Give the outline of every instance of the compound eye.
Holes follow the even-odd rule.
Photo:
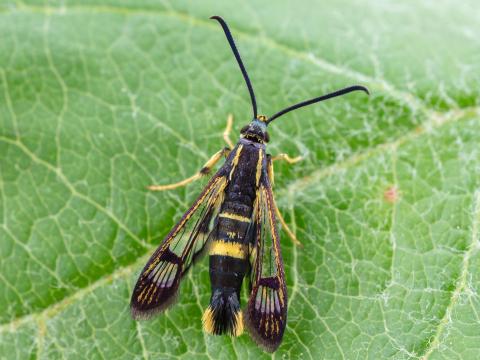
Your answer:
[[[249,129],[249,125],[247,125],[243,127],[240,131],[241,134],[244,134]]]
[[[268,143],[270,139],[268,132],[265,132],[265,140],[264,141]]]

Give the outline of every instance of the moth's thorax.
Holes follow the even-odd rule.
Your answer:
[[[265,144],[259,143],[246,139],[240,139],[239,143],[234,151],[234,157],[231,161],[236,163],[235,167],[231,173],[230,180],[225,190],[225,202],[234,201],[246,206],[251,209],[256,196],[256,191],[258,187],[258,183],[262,175],[262,171],[265,167]],[[245,213],[244,216],[250,216],[250,213]]]
[[[240,139],[247,139],[259,143],[265,143],[269,142],[269,135],[267,131],[267,119],[264,115],[260,115],[254,119],[247,125],[241,129],[240,134],[241,132]]]
[[[244,145],[251,146],[252,146],[258,149],[263,149],[263,151],[266,147],[267,146],[263,143],[260,143],[256,141],[251,140],[243,137],[241,137],[239,141],[239,143]]]

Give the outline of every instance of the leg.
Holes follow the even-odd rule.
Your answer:
[[[230,148],[224,148],[213,155],[204,165],[201,170],[192,176],[179,182],[171,184],[163,185],[153,185],[148,187],[149,190],[156,191],[160,191],[171,190],[180,187],[185,186],[194,181],[209,173],[215,164],[224,156],[226,157],[230,152]]]
[[[234,145],[229,137],[232,128],[233,122],[233,115],[229,114],[228,118],[227,119],[227,125],[223,134],[224,141],[225,141],[230,149],[234,149]]]
[[[298,246],[303,247],[303,244],[297,239],[295,235],[292,231],[288,226],[285,221],[277,206],[275,205],[276,214],[283,228],[286,232],[292,241],[294,245]]]
[[[298,240],[293,232],[288,226],[285,221],[277,206],[275,202],[274,203],[274,204],[276,215],[283,228],[294,244],[294,245],[299,246],[303,246],[301,242]],[[267,155],[268,170],[268,174],[271,184],[273,185],[274,178],[273,161],[274,159],[269,155]]]
[[[227,157],[234,145],[229,137],[232,128],[233,122],[233,116],[230,114],[227,119],[227,124],[224,132],[223,137],[228,146],[218,152],[212,156],[202,168],[199,172],[188,178],[176,183],[164,185],[153,185],[148,187],[149,190],[156,191],[160,191],[171,190],[180,187],[188,185],[188,184],[197,180],[211,171],[211,169],[221,158],[223,156]]]
[[[274,161],[279,160],[283,160],[290,164],[293,164],[302,160],[303,158],[302,156],[298,156],[294,158],[292,158],[288,155],[283,153],[272,157],[273,162]]]

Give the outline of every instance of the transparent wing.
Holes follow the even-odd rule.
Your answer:
[[[138,279],[132,294],[131,303],[132,316],[137,319],[145,319],[166,308],[174,301],[182,275],[187,271],[194,261],[201,253],[207,243],[223,198],[227,180],[227,176],[221,176],[219,171],[209,182],[191,207],[174,227],[148,261]]]
[[[286,324],[287,314],[287,294],[283,264],[280,247],[280,243],[276,223],[274,198],[268,178],[265,173],[258,191],[254,209],[253,242],[250,254],[251,274],[251,292],[247,308],[246,325],[255,341],[269,351],[274,351],[281,343]]]

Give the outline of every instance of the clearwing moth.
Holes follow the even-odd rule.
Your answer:
[[[176,184],[149,187],[153,190],[165,190],[183,186],[207,174],[222,157],[226,157],[225,163],[212,177],[196,200],[166,237],[147,262],[138,279],[131,298],[131,311],[134,319],[146,319],[166,309],[175,300],[181,280],[196,259],[203,253],[209,252],[209,270],[211,286],[211,300],[203,315],[203,327],[206,332],[214,335],[227,334],[233,336],[241,335],[245,326],[258,345],[270,352],[275,351],[281,343],[287,320],[287,291],[277,226],[277,219],[284,225],[289,235],[294,236],[286,225],[276,206],[272,192],[273,174],[273,160],[282,159],[293,162],[286,154],[274,157],[266,153],[266,144],[270,139],[266,128],[272,121],[293,110],[325,100],[359,90],[369,93],[365,87],[357,85],[349,87],[287,107],[269,118],[257,114],[257,105],[252,85],[226,22],[220,16],[211,16],[221,25],[247,85],[253,109],[253,118],[250,123],[241,129],[239,142],[234,146],[225,134],[225,139],[229,146],[216,153],[197,174]],[[249,301],[243,312],[240,305],[241,286],[245,275],[249,275]],[[227,128],[231,128],[231,119]]]

